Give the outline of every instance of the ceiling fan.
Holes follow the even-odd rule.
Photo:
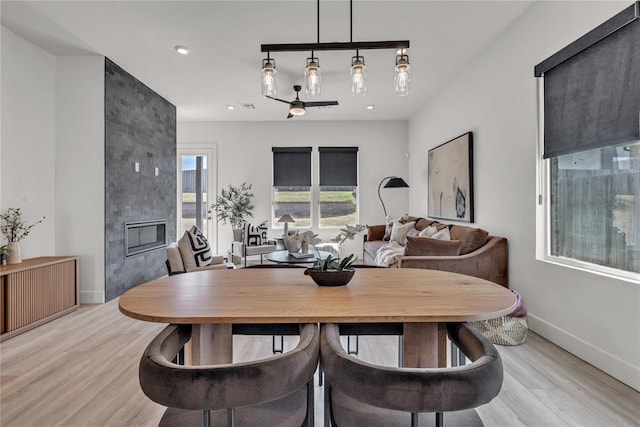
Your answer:
[[[287,119],[291,118],[294,116],[304,115],[307,107],[320,107],[325,106],[338,105],[338,101],[325,101],[305,102],[299,99],[299,92],[301,89],[301,85],[294,85],[293,87],[296,92],[296,96],[295,100],[291,101],[287,101],[267,95],[264,95],[268,98],[289,104],[289,114],[287,115]]]

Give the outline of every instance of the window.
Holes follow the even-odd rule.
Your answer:
[[[295,218],[295,227],[310,227],[312,223],[311,212],[312,193],[311,188],[311,147],[273,147],[273,206],[272,227],[279,227],[278,220],[282,215],[287,214]]]
[[[640,202],[640,143],[584,151],[555,157],[550,160],[551,189],[550,194],[550,252],[552,256],[564,257],[631,272],[640,272],[639,240]]]
[[[357,157],[358,147],[319,147],[319,227],[337,227],[357,223],[358,166]]]
[[[637,280],[640,268],[640,71],[640,21],[634,7],[630,7],[536,66],[535,75],[543,78],[544,140],[543,154],[549,186],[549,196],[545,216],[548,236],[546,257],[552,257],[559,262]]]
[[[273,203],[272,228],[282,228],[278,221],[281,216],[287,214],[294,218],[296,228],[340,227],[346,224],[356,224],[358,217],[358,147],[319,147],[317,159],[313,164],[318,166],[312,169],[312,147],[273,147]],[[312,170],[318,170],[316,185],[312,185]],[[311,207],[317,205],[317,210]]]

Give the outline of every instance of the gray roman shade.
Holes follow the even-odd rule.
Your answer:
[[[320,163],[320,186],[358,186],[358,163],[357,161],[358,147],[319,147]]]
[[[637,2],[535,67],[535,77],[544,77],[544,159],[575,152],[622,144],[640,139],[640,2]]]
[[[273,186],[280,187],[284,187],[311,186],[311,147],[272,147],[273,157]]]

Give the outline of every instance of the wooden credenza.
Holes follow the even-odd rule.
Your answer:
[[[74,256],[67,257],[41,257],[24,260],[21,264],[0,266],[0,341],[4,340],[77,309],[79,305],[79,258]]]

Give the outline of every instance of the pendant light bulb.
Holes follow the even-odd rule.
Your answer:
[[[351,70],[351,87],[353,96],[364,96],[366,92],[366,68],[363,56],[355,55],[357,56],[352,57]]]
[[[394,83],[395,88],[394,89],[395,93],[400,96],[407,96],[410,92],[410,67],[408,55],[404,54],[400,54],[396,56],[395,74]]]
[[[319,62],[318,58],[313,57],[313,53],[311,58],[307,58],[307,61],[305,71],[305,92],[308,98],[315,99],[319,97],[321,89],[321,74],[320,69]]]
[[[275,60],[268,58],[263,60],[262,71],[261,69],[262,81],[262,95],[266,96],[277,97],[277,84],[276,77],[277,71],[275,65]]]

